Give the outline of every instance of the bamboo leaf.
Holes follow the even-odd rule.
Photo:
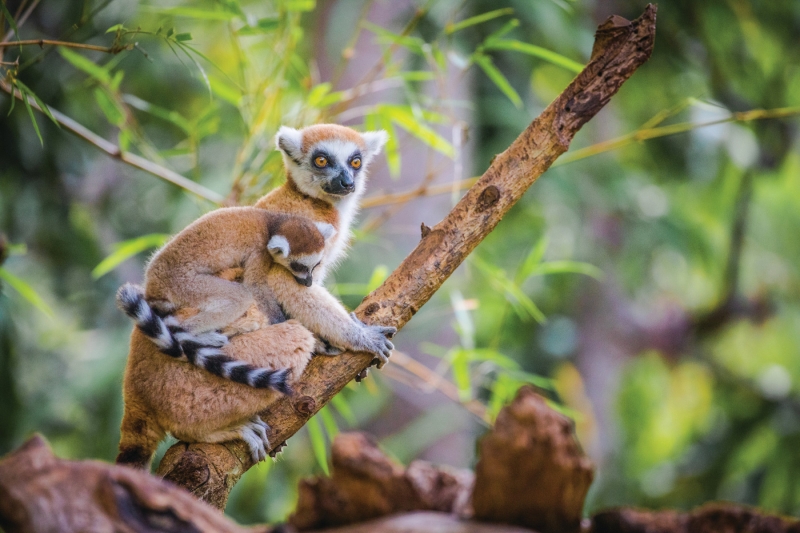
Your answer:
[[[342,394],[338,394],[331,399],[331,403],[336,410],[345,420],[349,424],[354,427],[357,423],[357,420],[349,404]]]
[[[329,470],[327,456],[327,448],[324,433],[318,417],[315,416],[310,419],[306,425],[308,430],[313,452],[318,463],[326,475],[330,475]]]
[[[304,12],[308,12],[313,11],[316,7],[316,0],[284,0],[283,4],[287,11]]]
[[[237,18],[235,14],[228,11],[203,9],[190,7],[170,7],[166,8],[162,7],[143,5],[142,9],[160,14],[181,17],[206,20],[228,21]]]
[[[553,261],[541,264],[534,268],[530,275],[542,275],[551,274],[570,273],[583,274],[599,280],[603,278],[603,272],[595,266],[587,263],[565,260],[560,261]]]
[[[41,145],[43,146],[43,139],[39,127],[28,99],[28,95],[25,90],[23,90],[24,85],[20,84],[19,80],[15,80],[16,85],[21,94],[23,103],[27,111]]]
[[[193,38],[191,33],[186,32],[184,33],[180,33],[175,35],[175,40],[179,42],[182,42],[191,41]]]
[[[531,274],[535,268],[541,261],[547,248],[548,242],[547,236],[542,236],[539,240],[533,247],[519,268],[514,280],[517,285],[522,284]]]
[[[493,63],[490,57],[480,53],[476,53],[472,58],[481,68],[484,72],[493,82],[511,101],[517,108],[522,107],[522,100],[505,76],[499,71]]]
[[[17,86],[22,88],[26,93],[34,99],[41,109],[44,114],[51,119],[51,120],[56,126],[60,128],[61,126],[52,114],[48,106],[29,88],[17,79],[16,82]]]
[[[125,115],[123,110],[119,106],[117,102],[109,96],[107,92],[102,88],[98,87],[94,91],[95,100],[103,113],[110,124],[120,127],[125,123]]]
[[[157,233],[159,234],[150,234],[139,237],[118,243],[114,247],[114,251],[99,263],[93,270],[91,274],[94,279],[98,279],[112,270],[126,260],[146,250],[163,245],[169,239],[170,235]]]
[[[401,46],[418,55],[425,55],[425,42],[422,38],[405,35],[396,34],[387,30],[382,27],[367,21],[364,21],[361,26],[377,35],[378,41],[384,44],[395,45]]]
[[[409,107],[405,106],[387,105],[382,105],[378,107],[378,112],[384,114],[393,122],[419,139],[432,148],[452,158],[455,152],[453,146],[447,141],[430,128],[421,123],[411,112]]]
[[[14,19],[14,18],[8,10],[6,5],[5,0],[0,0],[0,9],[17,37],[18,41],[19,39],[18,28]],[[4,28],[0,28],[0,31],[4,31]]]
[[[44,314],[50,318],[53,318],[54,314],[52,310],[28,283],[17,277],[4,268],[0,267],[0,279],[4,281],[27,301]]]
[[[445,28],[445,33],[449,35],[468,27],[475,25],[506,15],[514,14],[513,8],[505,8],[492,11],[471,17],[454,24],[448,24]]]
[[[96,64],[82,55],[67,48],[59,48],[59,54],[66,60],[76,68],[84,72],[96,80],[104,84],[108,84],[112,81],[110,73],[104,68]]]
[[[332,441],[339,432],[339,429],[337,425],[336,421],[331,412],[328,406],[326,404],[319,412],[321,419],[327,433],[329,441]]]
[[[389,270],[386,265],[379,265],[375,267],[366,287],[366,292],[370,293],[376,289],[385,281],[389,274]]]
[[[122,97],[125,102],[134,108],[162,119],[181,129],[184,133],[189,134],[193,131],[191,123],[176,111],[163,108],[143,100],[132,94],[124,94]]]
[[[573,72],[578,73],[582,71],[583,65],[560,54],[541,47],[516,40],[492,39],[487,39],[483,46],[485,50],[505,50],[521,52],[544,60]]]

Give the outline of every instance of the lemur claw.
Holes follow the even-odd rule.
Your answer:
[[[275,458],[278,454],[282,452],[283,448],[287,445],[286,441],[282,441],[284,442],[279,443],[273,450],[268,453],[271,458]]]

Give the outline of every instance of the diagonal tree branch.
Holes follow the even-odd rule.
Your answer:
[[[617,16],[611,17],[598,28],[591,61],[575,79],[514,142],[507,150],[497,156],[490,167],[446,217],[431,229],[425,228],[421,242],[379,288],[365,298],[355,313],[366,322],[402,327],[424,305],[476,246],[486,237],[524,193],[568,147],[576,132],[604,107],[625,81],[649,58],[654,44],[656,7],[650,4],[641,17],[632,22]],[[195,495],[217,507],[224,508],[230,490],[239,478],[253,464],[244,443],[232,442],[222,445],[178,443],[167,452],[158,469],[160,475],[192,491]],[[342,388],[370,365],[373,357],[367,354],[346,353],[334,358],[316,358],[312,360],[292,396],[282,398],[261,415],[273,427],[269,436],[274,449],[295,433]]]

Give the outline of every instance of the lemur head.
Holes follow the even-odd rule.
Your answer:
[[[274,261],[290,271],[297,283],[308,287],[312,285],[314,269],[319,265],[324,255],[326,242],[336,233],[334,226],[323,222],[314,222],[304,217],[294,216],[285,216],[271,232],[271,236],[267,244],[268,250]]]
[[[302,193],[333,203],[354,193],[360,194],[364,189],[367,165],[381,150],[387,139],[385,130],[360,133],[348,127],[331,124],[321,124],[304,128],[299,130],[284,126],[279,129],[276,138],[277,148],[282,152],[288,176]]]

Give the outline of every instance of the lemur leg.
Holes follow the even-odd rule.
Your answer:
[[[131,343],[131,352],[126,373],[126,405],[131,397],[141,398],[140,402],[164,430],[193,442],[207,442],[207,436],[238,427],[268,407],[282,395],[277,392],[249,387],[217,376],[201,368],[167,357],[140,331],[134,330]],[[262,368],[290,370],[290,382],[297,380],[310,360],[315,344],[314,335],[296,321],[291,320],[233,337],[221,350],[230,357]],[[256,428],[244,436],[251,437]]]
[[[150,463],[160,441],[166,436],[166,432],[153,422],[152,418],[147,416],[145,412],[137,408],[136,402],[128,400],[125,405],[121,428],[121,437],[119,445],[119,453],[116,459],[116,464],[123,464],[137,469],[149,470]]]
[[[267,433],[270,429],[268,425],[262,421],[260,417],[256,415],[247,422],[238,426],[204,435],[199,440],[200,442],[213,443],[220,443],[240,439],[244,441],[248,446],[252,457],[255,462],[259,462],[265,458],[270,447]],[[175,437],[182,440],[191,441],[195,439],[178,434]]]
[[[240,283],[231,282],[212,275],[198,275],[186,280],[182,288],[186,302],[175,302],[180,307],[189,307],[196,308],[199,312],[181,323],[181,327],[194,334],[218,330],[223,328],[245,313],[254,302],[253,294]]]

